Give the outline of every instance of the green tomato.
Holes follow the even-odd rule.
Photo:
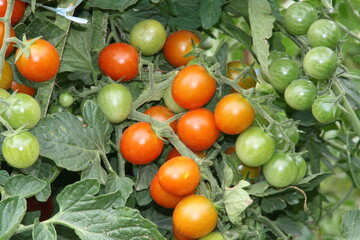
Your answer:
[[[285,52],[277,51],[274,51],[270,52],[268,59],[268,63],[270,66],[272,62],[278,59],[283,58],[289,58],[289,57]]]
[[[306,175],[307,169],[307,164],[303,157],[299,155],[295,155],[294,158],[296,163],[297,169],[297,173],[295,178],[292,184],[296,184],[300,182],[304,177]]]
[[[164,103],[172,112],[176,113],[180,113],[185,111],[187,110],[183,108],[178,105],[175,101],[172,95],[171,90],[171,85],[164,90],[163,97]]]
[[[307,33],[307,35],[309,42],[312,47],[315,47],[322,46],[334,49],[336,47],[340,40],[341,36],[341,32],[340,28],[334,21],[326,19],[321,19],[316,21],[310,26],[310,27]]]
[[[278,188],[285,187],[293,183],[297,174],[297,167],[296,162],[289,154],[281,153],[275,153],[267,163],[263,167],[263,174],[267,182],[271,185]]]
[[[67,92],[64,92],[60,94],[58,100],[61,106],[65,108],[69,107],[73,104],[74,100],[73,96],[71,96],[73,95]]]
[[[166,32],[162,24],[156,20],[151,19],[147,19],[140,22],[135,25],[132,29],[130,33],[130,44],[134,46],[140,50],[143,55],[152,55],[160,51],[165,43],[166,37]]]
[[[236,154],[240,161],[249,166],[253,167],[260,166],[264,164],[271,158],[275,151],[275,142],[271,136],[267,133],[263,131],[260,127],[252,126],[239,135],[237,138],[235,146]]]
[[[224,237],[220,234],[222,233],[216,232],[213,232],[209,233],[209,234],[205,236],[200,238],[199,240],[224,240]]]
[[[269,81],[272,86],[278,91],[280,92],[284,92],[286,88],[290,83],[292,81],[298,78],[299,77],[299,73],[300,71],[297,63],[293,60],[286,58],[281,58],[273,61],[271,65],[269,67],[269,74],[270,78]]]
[[[12,128],[16,129],[22,126],[26,125],[24,129],[30,129],[34,127],[40,120],[41,116],[41,111],[39,103],[35,99],[29,95],[22,93],[18,93],[8,98],[10,102],[14,102],[14,104],[2,114],[2,117],[9,123]]]
[[[291,125],[282,125],[282,127],[286,136],[290,139],[291,142],[295,145],[297,144],[300,138],[299,130],[298,129],[294,124]],[[283,134],[280,130],[278,126],[276,126],[271,129],[271,133],[272,133],[276,141],[276,149],[280,149],[280,150],[284,148],[286,144],[286,141]]]
[[[316,8],[311,5],[311,4],[304,2],[298,2],[300,3],[295,3],[291,5],[290,6],[286,11],[284,18],[284,22],[286,30],[292,34],[297,35],[305,35],[307,32],[312,23],[317,20],[318,16]]]
[[[339,107],[336,104],[333,96],[329,94],[325,94],[316,98],[312,106],[312,113],[315,119],[319,122],[323,124],[328,124],[332,123],[338,119],[340,115],[341,111]]]
[[[108,119],[112,123],[116,123],[114,124],[120,123],[126,119],[129,115],[132,109],[132,103],[133,101],[131,93],[124,85],[120,84],[113,83],[105,86],[98,92],[97,99],[97,103],[104,114]]]
[[[62,112],[70,112],[70,113],[72,112],[72,108],[71,106],[67,108],[64,107],[57,103],[53,103],[49,106],[49,110],[48,110],[50,114],[52,114]]]
[[[316,87],[311,81],[307,80],[299,79],[301,80],[296,80],[291,83],[290,84],[285,90],[284,97],[287,104],[291,107],[296,110],[305,110],[310,109],[316,97],[317,91]]]
[[[303,61],[303,66],[306,74],[315,79],[320,80],[324,80],[330,78],[334,73],[336,69],[337,65],[337,56],[334,51],[329,48],[325,47],[316,47],[307,52],[306,54]]]
[[[31,166],[35,163],[39,156],[40,149],[39,144],[35,136],[31,132],[27,131],[23,131],[23,132],[7,138],[3,141],[2,146],[2,153],[7,163],[16,168],[26,168]]]
[[[9,92],[2,88],[0,88],[0,98],[2,98],[6,99],[10,97],[11,95]]]

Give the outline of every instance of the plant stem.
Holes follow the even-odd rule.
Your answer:
[[[287,239],[287,237],[273,222],[269,219],[263,216],[259,216],[255,219],[267,226],[278,238],[283,239]]]
[[[124,159],[121,155],[119,151],[117,151],[118,167],[118,175],[121,177],[125,177],[125,161]],[[121,125],[116,125],[115,128],[116,146],[114,146],[118,148],[123,128],[122,129]]]
[[[20,224],[16,231],[14,235],[22,233],[27,231],[31,231],[33,229],[34,225],[35,224],[28,225],[24,225]]]
[[[360,76],[354,75],[348,73],[344,73],[340,75],[342,77],[353,80],[360,80]]]
[[[101,155],[101,157],[106,168],[109,172],[109,173],[113,173],[116,174],[116,173],[113,169],[105,153],[102,152]]]

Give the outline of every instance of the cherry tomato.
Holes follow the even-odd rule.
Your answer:
[[[4,26],[5,26],[3,22],[0,22],[0,47],[2,46],[4,39],[5,30]],[[7,50],[6,50],[5,54],[6,58],[8,56],[13,52],[14,48],[13,44],[15,43],[11,42],[8,46]],[[15,32],[13,28],[11,26],[10,28],[10,37],[15,37]]]
[[[329,48],[325,47],[317,47],[313,48],[308,52],[306,54],[303,61],[303,66],[306,74],[315,79],[320,80],[324,80],[330,78],[334,73],[336,69],[338,60],[337,56],[335,52]]]
[[[159,21],[152,19],[146,19],[135,24],[130,33],[130,44],[139,49],[142,54],[147,56],[152,55],[160,51],[165,43],[166,37],[166,32],[164,27]]]
[[[297,166],[295,160],[288,154],[279,152],[274,154],[268,162],[264,164],[263,169],[263,174],[267,182],[273,186],[278,188],[285,187],[293,183],[296,177],[297,173]]]
[[[171,91],[173,97],[176,103],[183,108],[188,109],[193,109],[201,107],[208,103],[214,95],[216,90],[216,82],[206,70],[205,68],[199,65],[189,65],[182,69],[176,76],[173,81]]]
[[[157,105],[159,106],[154,106],[146,110],[144,113],[159,121],[164,122],[171,118],[172,117],[176,115],[167,108],[168,107]],[[171,121],[170,126],[175,133],[176,131],[177,121],[176,120],[172,122]]]
[[[60,94],[58,100],[61,106],[65,108],[69,107],[73,104],[74,100],[73,95],[68,92],[64,92]]]
[[[193,33],[189,31],[184,30],[180,30],[172,33],[167,38],[163,47],[163,53],[165,58],[172,66],[177,67],[184,66],[191,60],[196,56],[190,56],[186,57],[184,56],[194,49],[192,44],[198,45],[200,43],[200,39]]]
[[[36,92],[36,89],[32,87],[27,86],[16,82],[16,81],[13,80],[11,84],[11,88],[13,91],[17,91],[17,93],[22,93],[32,96],[34,96]]]
[[[191,194],[195,194],[195,189],[187,195],[183,196],[178,196],[170,193],[164,190],[164,189],[160,184],[159,180],[158,179],[158,174],[156,174],[153,179],[150,185],[150,194],[153,200],[158,204],[163,207],[168,208],[175,208],[178,203],[179,202],[185,197]]]
[[[239,61],[232,61],[228,63],[227,64],[227,77],[232,80],[238,80],[238,84],[241,88],[245,89],[249,89],[255,87],[256,85],[256,81],[249,75],[245,75],[245,77],[242,77],[238,79],[238,76],[241,74],[242,70],[243,67],[241,62]],[[254,70],[252,68],[251,73],[252,75],[256,76],[256,74]]]
[[[339,107],[336,104],[332,95],[328,94],[323,94],[325,95],[318,96],[315,100],[312,106],[312,113],[315,119],[319,122],[323,124],[328,124],[332,123],[338,119],[340,115],[341,111]]]
[[[270,78],[269,81],[272,86],[278,91],[280,92],[284,92],[286,88],[290,83],[291,81],[296,80],[299,76],[300,71],[297,63],[293,60],[286,58],[281,58],[273,61],[269,67],[269,74]]]
[[[222,236],[220,232],[212,232],[207,235],[199,239],[200,240],[225,240],[223,236]]]
[[[283,134],[281,130],[280,130],[278,126],[274,126],[271,130],[271,132],[276,142],[276,149],[280,149],[281,150],[285,147],[286,143],[285,136],[284,138],[284,133],[295,146],[298,142],[300,137],[300,134],[298,129],[295,125],[291,124],[283,124],[281,127],[283,128],[284,132]]]
[[[218,216],[217,212],[212,202],[207,198],[203,196],[199,195],[190,195],[179,202],[175,208],[173,214],[173,224],[174,228],[178,230],[182,235],[192,238],[200,238],[208,234],[213,231],[216,226],[217,222]]]
[[[147,164],[155,160],[161,153],[163,149],[164,141],[158,138],[151,128],[151,124],[144,122],[139,122],[130,126],[124,131],[120,141],[120,151],[123,157],[128,161],[133,164],[142,165]]]
[[[262,165],[266,163],[271,158],[275,151],[275,143],[273,139],[269,134],[265,132],[259,127],[254,126],[249,128],[238,136],[236,142],[235,147],[236,153],[241,162],[249,166],[254,167]]]
[[[13,80],[13,74],[12,69],[10,65],[7,61],[4,60],[4,64],[3,69],[1,76],[0,83],[0,88],[7,90],[10,88]]]
[[[158,172],[158,179],[160,184],[163,189],[173,195],[180,196],[188,195],[194,191],[200,182],[200,170],[198,166],[195,161],[189,158],[182,156],[177,157],[173,158],[163,164],[160,168]]]
[[[310,4],[306,2],[301,2],[297,3],[294,3],[288,7],[285,13],[284,20],[284,22],[286,30],[292,34],[297,35],[305,35],[307,32],[312,23],[317,20],[318,16],[316,8],[314,7]]]
[[[31,44],[30,49],[30,55],[28,59],[23,52],[16,62],[16,66],[20,73],[26,78],[31,81],[38,82],[44,82],[49,80],[53,78],[57,73],[59,69],[60,65],[60,58],[59,54],[57,50],[51,43],[43,39],[39,39]],[[16,50],[16,55],[20,55],[20,49]],[[31,39],[27,41],[32,41]]]
[[[292,184],[296,184],[300,182],[304,177],[306,175],[307,169],[307,164],[303,157],[299,155],[295,155],[294,158],[296,163],[297,169],[297,173],[295,178]]]
[[[307,35],[309,42],[312,47],[315,47],[322,46],[334,49],[336,47],[340,40],[341,36],[341,32],[340,28],[334,21],[326,19],[321,19],[316,21],[310,26],[310,27],[307,33]]]
[[[251,167],[244,164],[245,163],[240,163],[240,164],[237,169],[238,169],[243,177],[243,178],[248,179],[256,178],[259,177],[261,169],[261,167],[259,166],[255,167]],[[235,151],[235,146],[231,146],[233,147],[230,147],[224,151],[225,153],[230,155],[235,154],[236,158],[237,157]]]
[[[139,60],[138,53],[135,47],[125,43],[112,43],[104,48],[99,54],[98,63],[101,71],[112,79],[116,81],[120,80],[123,82],[130,81],[138,75],[138,68]]]
[[[39,103],[32,97],[26,94],[22,93],[16,93],[12,98],[12,100],[17,102],[14,105],[2,114],[2,117],[15,129],[22,127],[26,124],[25,129],[30,129],[37,125],[40,120],[41,116],[41,111]]]
[[[69,112],[71,113],[73,111],[71,106],[67,108],[66,108],[55,102],[53,103],[51,103],[48,109],[48,112],[51,114],[62,112]]]
[[[12,166],[16,168],[26,168],[31,166],[35,163],[39,156],[40,149],[39,144],[35,136],[31,132],[27,131],[24,131],[5,139],[2,144],[2,153],[7,163]]]
[[[178,121],[177,129],[177,133],[181,141],[189,148],[194,151],[202,151],[206,150],[212,146],[217,140],[220,134],[220,132],[215,123],[214,114],[210,110],[203,108],[199,108],[197,109],[191,110],[182,116]]]
[[[50,196],[46,202],[42,202],[38,201],[35,197],[31,197],[26,199],[27,205],[27,212],[40,211],[40,221],[44,221],[50,218],[51,218],[54,208],[54,199],[51,197]]]
[[[125,86],[121,84],[113,83],[114,84],[109,84],[105,86],[98,92],[96,101],[102,111],[111,123],[120,123],[126,119],[129,115],[132,109],[133,98],[131,92]]]
[[[289,84],[289,85],[285,90],[284,97],[287,104],[291,107],[296,110],[305,110],[310,109],[316,97],[317,91],[316,87],[310,80],[300,79],[301,80],[296,80]]]
[[[13,9],[11,17],[11,25],[14,25],[18,23],[23,17],[25,12],[26,4],[27,3],[20,1],[22,0],[15,0]],[[7,9],[7,0],[0,0],[0,17],[4,17]]]
[[[223,97],[217,104],[214,113],[215,122],[218,128],[224,133],[233,135],[238,134],[250,127],[253,122],[255,118],[255,111],[249,102],[239,93],[233,93]]]
[[[169,109],[170,110],[175,113],[180,113],[185,111],[187,110],[183,108],[178,105],[173,98],[171,91],[171,86],[170,86],[164,90],[163,97],[164,103]]]

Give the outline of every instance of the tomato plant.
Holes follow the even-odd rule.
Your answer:
[[[4,27],[4,23],[2,22],[0,22],[0,48],[3,44],[5,31]],[[7,50],[6,48],[5,56],[8,56],[13,52],[14,48],[13,42],[11,42],[8,46]],[[11,26],[10,28],[10,37],[15,37],[15,32],[13,28]]]
[[[320,19],[316,21],[310,26],[310,27],[307,33],[307,36],[309,40],[310,46],[315,47],[322,46],[334,49],[336,47],[340,40],[341,36],[341,32],[340,28],[334,21],[326,19]]]
[[[12,69],[10,65],[7,61],[4,61],[4,64],[1,76],[0,83],[0,88],[2,88],[6,90],[10,89],[13,79],[13,74]]]
[[[284,92],[287,86],[289,85],[291,81],[296,80],[299,76],[299,68],[297,63],[293,60],[286,58],[281,58],[273,61],[269,67],[270,82],[273,87],[280,92]]]
[[[307,80],[296,80],[291,83],[287,87],[284,94],[285,100],[291,107],[297,110],[305,110],[310,109],[316,97],[317,91],[316,87],[311,81]]]
[[[248,73],[246,76],[238,78],[242,71],[241,70],[243,67],[241,61],[232,61],[227,63],[227,77],[233,80],[237,80],[238,81],[238,85],[244,89],[247,89],[255,87],[256,83],[256,79],[255,81],[251,75],[254,76],[256,76],[256,74],[254,70],[252,69],[250,76]]]
[[[17,93],[24,93],[31,96],[35,96],[36,90],[35,88],[18,83],[17,82],[13,80],[11,83],[11,88],[13,91],[17,91]]]
[[[317,121],[324,124],[328,124],[333,122],[337,120],[340,115],[340,110],[335,101],[334,102],[334,97],[330,94],[325,94],[316,98],[313,104],[311,109],[313,115]]]
[[[286,10],[284,18],[284,25],[287,30],[288,31],[293,34],[298,35],[305,35],[307,32],[312,23],[317,20],[318,16],[316,8],[311,5],[310,3],[306,2],[300,2],[302,3],[298,3],[290,5],[290,7]]]
[[[318,80],[325,80],[331,77],[334,73],[336,69],[337,65],[337,57],[334,51],[326,47],[317,47],[313,48],[308,52],[306,54],[303,61],[303,66],[306,73],[307,74],[311,77]]]
[[[168,107],[157,105],[159,106],[154,106],[146,110],[144,113],[159,121],[164,122],[171,118],[175,116],[176,115],[167,108]],[[175,120],[169,124],[175,133],[176,131],[177,125],[177,121]]]
[[[15,0],[14,3],[14,5],[11,16],[11,24],[14,25],[21,21],[24,15],[26,7],[26,3],[21,1],[22,0]],[[1,0],[0,3],[0,17],[4,17],[7,9],[7,0]]]

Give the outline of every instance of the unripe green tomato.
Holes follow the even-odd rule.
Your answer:
[[[143,55],[148,55],[146,56],[152,55],[160,51],[165,43],[166,37],[166,32],[163,26],[159,21],[152,19],[148,19],[139,22],[133,27],[130,33],[130,44],[139,49]]]
[[[290,126],[282,125],[283,129],[286,135],[295,146],[298,142],[300,138],[300,136],[298,128],[294,125],[288,125]],[[271,133],[272,133],[275,139],[276,143],[276,149],[282,149],[285,147],[286,143],[286,142],[285,138],[283,134],[280,130],[279,127],[276,126],[271,129]]]
[[[38,141],[32,133],[28,131],[24,131],[20,133],[5,139],[2,144],[2,153],[7,163],[16,168],[26,168],[31,166],[35,163],[39,156],[40,149]]]
[[[296,163],[297,169],[297,173],[295,178],[292,184],[296,184],[300,182],[304,177],[306,175],[307,169],[307,164],[303,157],[299,155],[295,155],[294,158]]]
[[[312,113],[315,119],[319,122],[323,124],[328,124],[332,123],[338,119],[340,115],[341,111],[339,107],[336,105],[334,97],[328,94],[324,94],[316,98],[312,106]]]
[[[285,52],[277,51],[274,51],[270,52],[268,59],[268,65],[271,65],[272,62],[278,59],[283,58],[289,58],[289,57]]]
[[[301,80],[296,80],[289,84],[289,85],[285,90],[284,97],[287,104],[291,107],[296,110],[305,110],[310,109],[316,97],[317,91],[316,87],[310,80],[300,79]]]
[[[67,108],[64,107],[57,103],[53,103],[49,106],[49,110],[48,110],[50,114],[58,113],[63,112],[68,112],[72,113],[72,108],[71,106]]]
[[[205,236],[200,238],[199,240],[224,240],[224,237],[220,234],[222,233],[216,232],[213,232],[209,233],[209,234]]]
[[[2,98],[6,99],[10,97],[11,95],[9,92],[2,88],[0,88],[0,98]]]
[[[293,183],[297,174],[297,166],[295,161],[289,154],[281,153],[275,153],[272,157],[263,167],[263,174],[267,182],[271,185],[278,188],[285,187]]]
[[[320,80],[324,80],[330,78],[334,73],[336,69],[337,65],[337,56],[334,51],[329,48],[325,47],[316,47],[307,52],[306,54],[303,61],[303,66],[306,74],[315,79]]]
[[[316,21],[310,26],[310,27],[307,33],[307,35],[309,42],[312,47],[315,47],[322,46],[334,49],[336,47],[340,40],[341,36],[341,32],[340,28],[334,21],[326,19],[321,19]]]
[[[292,81],[298,79],[300,71],[299,68],[298,64],[293,60],[288,58],[281,58],[273,61],[271,65],[269,67],[269,74],[270,78],[269,81],[272,86],[278,91],[280,92],[284,92],[286,88],[290,83]]]
[[[61,106],[63,106],[65,108],[69,107],[73,104],[74,100],[73,95],[68,92],[64,92],[60,94],[58,100]]]
[[[311,5],[311,4],[304,2],[298,2],[300,3],[295,3],[291,5],[290,6],[286,11],[284,18],[284,22],[286,30],[292,34],[297,35],[305,35],[307,32],[312,23],[317,20],[318,16],[316,8]]]
[[[171,86],[169,86],[169,87],[165,89],[163,95],[163,99],[165,104],[172,112],[176,113],[180,113],[185,111],[187,110],[183,108],[178,105],[175,101],[172,95],[171,90]]]
[[[98,92],[97,99],[97,103],[101,110],[111,123],[119,123],[125,120],[129,115],[132,109],[132,105],[133,101],[131,93],[125,86],[121,84],[113,83],[114,84],[109,84],[104,87]]]

